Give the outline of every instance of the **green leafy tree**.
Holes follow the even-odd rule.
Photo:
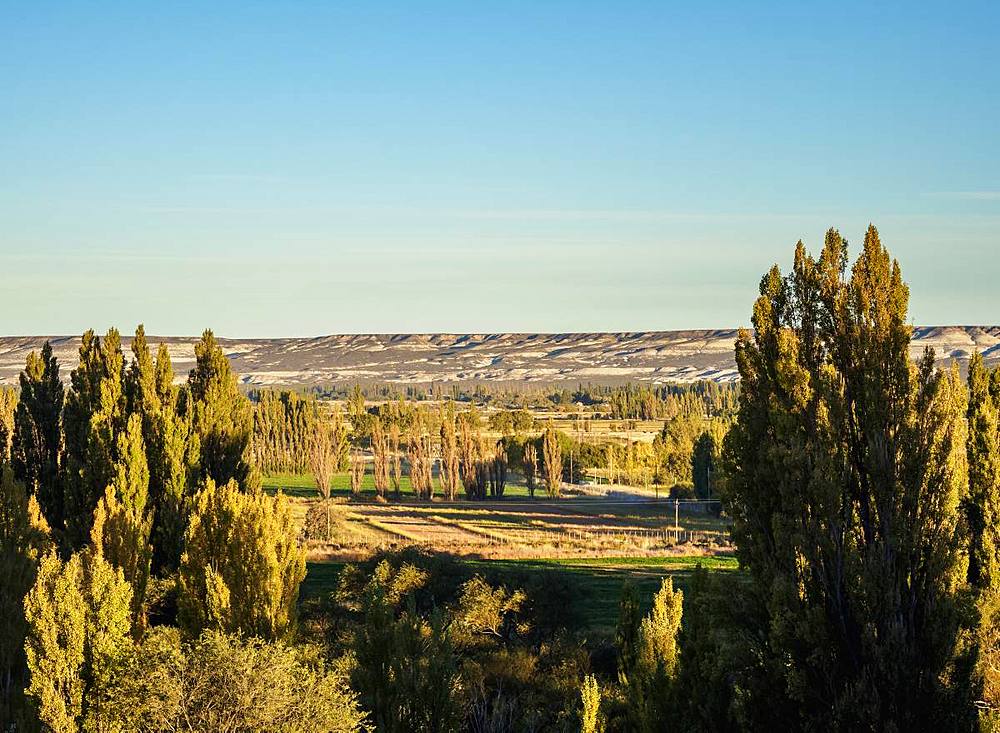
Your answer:
[[[320,410],[316,399],[309,395],[304,396],[294,391],[263,390],[250,392],[250,397],[253,404],[254,422],[253,455],[255,464],[259,470],[268,473],[290,472],[299,473],[306,471],[309,467],[312,440],[320,422]]]
[[[96,731],[116,730],[117,726],[111,702],[115,680],[121,674],[132,647],[131,631],[133,614],[132,589],[120,570],[107,563],[99,554],[87,551],[83,563],[83,594],[87,605],[84,674],[86,686],[84,696],[84,729]]]
[[[144,330],[140,324],[132,341],[133,359],[127,374],[129,413],[140,417],[149,475],[148,488],[148,512],[151,520],[152,570],[157,573],[168,573],[176,568],[179,562],[191,486],[197,481],[200,446],[192,432],[191,417],[180,412],[179,391],[173,384],[173,370],[168,350],[164,344],[160,344],[155,360],[147,343]]]
[[[705,429],[705,420],[699,415],[681,414],[665,422],[660,434],[655,438],[653,447],[658,460],[662,480],[670,485],[679,484],[688,485],[692,484],[692,456],[696,442]]]
[[[977,618],[972,644],[973,670],[973,691],[983,728],[991,731],[1000,727],[1000,555],[1000,441],[1000,416],[998,410],[997,372],[988,370],[980,353],[973,353],[969,363],[968,386],[969,393],[967,453],[969,477],[969,491],[965,506],[969,537],[969,553],[968,578],[973,593]]]
[[[991,386],[991,373],[985,366],[982,356],[977,352],[970,358],[968,378],[969,399],[968,412],[969,429],[967,447],[969,490],[966,506],[970,537],[968,577],[973,588],[980,590],[992,588],[1000,582],[1000,500],[1000,419]]]
[[[161,626],[153,631],[131,657],[125,674],[120,675],[112,699],[116,718],[125,730],[146,731],[273,731],[277,733],[310,733],[314,731],[349,733],[365,729],[365,716],[358,708],[356,695],[348,689],[342,674],[327,667],[317,652],[255,639],[246,640],[212,631],[185,645],[175,629]]]
[[[190,373],[188,381],[193,420],[193,430],[197,434],[200,447],[200,469],[202,478],[210,478],[219,486],[234,480],[243,491],[253,492],[260,491],[261,479],[252,462],[253,414],[251,403],[239,390],[235,374],[211,330],[206,330],[195,348],[196,364]]]
[[[663,580],[660,588],[654,596],[651,612],[642,620],[639,629],[636,665],[646,679],[652,680],[661,672],[667,677],[673,677],[678,665],[677,636],[681,621],[683,592],[674,589],[672,579],[668,577]]]
[[[671,578],[665,578],[655,596],[650,613],[643,617],[640,612],[638,595],[634,586],[628,582],[623,585],[616,631],[616,643],[618,650],[618,677],[624,696],[623,722],[631,729],[642,731],[660,730],[668,725],[673,704],[673,683],[678,667],[677,638],[681,620],[683,594],[674,590]]]
[[[11,460],[11,456],[14,428],[14,418],[18,401],[18,392],[12,388],[0,386],[0,463],[7,463]]]
[[[367,411],[365,397],[360,386],[356,384],[346,402],[346,410],[351,425],[352,439],[357,444],[371,435],[373,416]]]
[[[652,609],[639,625],[634,668],[629,678],[630,697],[635,717],[641,730],[654,731],[662,729],[668,722],[670,713],[673,708],[673,683],[678,669],[678,654],[677,637],[681,622],[683,594],[673,588],[672,579],[667,578],[662,581],[661,587],[654,596]]]
[[[115,476],[98,505],[91,532],[91,546],[112,565],[122,571],[126,581],[132,586],[132,622],[137,632],[143,628],[143,608],[152,554],[150,543],[152,516],[148,508],[149,473],[143,443],[140,417],[134,413],[129,419],[126,431],[119,435],[117,452],[120,458],[115,468]]]
[[[31,682],[26,691],[37,707],[39,720],[45,728],[56,733],[77,733],[82,716],[84,686],[83,673],[87,607],[82,590],[82,569],[79,556],[75,556],[64,565],[55,554],[48,554],[41,560],[36,581],[25,601],[25,610],[29,631],[25,647]]]
[[[764,601],[749,589],[741,573],[723,573],[710,571],[699,564],[692,575],[684,596],[684,619],[678,638],[680,662],[677,675],[671,684],[673,694],[665,696],[673,707],[667,728],[700,731],[787,730],[802,727],[793,724],[784,684],[769,673],[768,666],[774,662],[772,651],[767,644],[767,635],[760,632],[768,624]]]
[[[480,576],[476,576],[462,585],[455,615],[459,626],[469,634],[474,636],[483,635],[507,645],[511,643],[520,626],[519,616],[526,601],[526,594],[521,590],[508,591],[505,587],[493,587]]]
[[[600,709],[601,699],[601,693],[599,684],[593,675],[587,675],[581,687],[581,733],[602,733],[605,728]]]
[[[19,378],[20,394],[14,416],[11,455],[15,477],[24,484],[28,492],[36,497],[49,524],[55,529],[61,529],[64,521],[63,491],[60,480],[60,457],[62,449],[62,418],[64,398],[64,388],[59,376],[58,360],[53,356],[50,342],[45,342],[40,355],[33,352],[27,357],[26,366]]]
[[[159,574],[166,574],[176,570],[179,565],[188,515],[193,500],[192,496],[200,470],[201,450],[199,438],[193,427],[193,417],[183,407],[190,402],[186,386],[179,390],[172,385],[173,371],[166,345],[160,344],[156,360],[156,382],[160,403],[160,409],[147,450],[150,457],[150,492],[153,515],[152,543],[153,547],[152,569]]]
[[[632,673],[635,668],[638,655],[638,643],[639,627],[641,620],[638,595],[635,586],[627,580],[622,586],[621,595],[619,602],[619,616],[616,627],[615,636],[615,642],[617,650],[617,671],[619,682],[626,686]]]
[[[447,500],[452,501],[456,498],[461,484],[461,467],[454,404],[448,401],[441,411],[441,419],[440,438],[441,454],[439,474],[444,495]]]
[[[25,601],[25,615],[29,626],[25,648],[30,676],[27,694],[35,703],[44,730],[74,733],[82,728],[89,731],[118,730],[110,703],[113,685],[131,651],[130,623],[131,589],[119,570],[114,569],[96,553],[75,554],[64,564],[52,553],[41,560],[36,581]]]
[[[561,495],[562,479],[562,459],[560,441],[551,419],[542,437],[543,449],[543,462],[545,473],[546,488],[550,497],[557,497]]]
[[[417,613],[415,595],[429,580],[426,572],[406,563],[396,571],[384,560],[375,569],[361,598],[362,622],[355,637],[353,648],[357,662],[352,675],[354,687],[360,692],[362,706],[369,710],[376,730],[388,733],[406,733],[410,731],[459,731],[460,713],[458,704],[459,668],[446,621],[438,610],[427,620]]]
[[[64,488],[67,538],[70,548],[80,548],[89,539],[93,515],[98,502],[114,479],[116,468],[118,435],[124,431],[126,422],[126,397],[124,389],[124,361],[119,333],[112,328],[102,340],[89,330],[83,335],[80,351],[80,364],[71,374],[71,386],[64,409],[65,445],[61,468]]]
[[[530,498],[534,498],[535,492],[537,485],[537,451],[533,442],[528,441],[525,445],[523,450],[522,471]]]
[[[297,543],[298,530],[286,497],[242,493],[234,481],[218,487],[209,479],[199,496],[190,520],[180,570],[179,593],[179,619],[189,635],[196,636],[204,629],[213,629],[269,639],[283,638],[293,631],[299,586],[305,575],[305,551]]]
[[[713,498],[715,493],[714,488],[717,482],[717,478],[720,446],[715,436],[709,431],[705,431],[697,439],[694,444],[691,456],[691,471],[693,480],[695,495],[699,500],[709,500]]]
[[[741,378],[739,417],[724,444],[727,498],[739,558],[767,612],[759,633],[766,636],[770,669],[794,714],[794,725],[812,728],[907,730],[950,727],[970,711],[954,701],[949,682],[959,648],[961,591],[966,574],[959,506],[967,485],[964,389],[954,371],[937,372],[931,352],[916,366],[909,360],[911,329],[907,322],[908,287],[871,226],[858,259],[847,275],[847,244],[833,229],[817,261],[799,244],[792,273],[784,278],[776,267],[763,277],[753,316],[754,332],[741,331],[735,354]],[[781,699],[757,702],[780,708]]]
[[[29,496],[22,484],[14,478],[11,468],[7,465],[0,465],[0,583],[0,730],[16,728],[25,715],[22,692],[27,682],[24,646],[27,629],[24,607],[25,596],[33,585],[40,560],[49,550],[51,545],[49,528],[34,496]]]

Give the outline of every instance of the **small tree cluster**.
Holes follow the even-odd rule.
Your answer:
[[[486,498],[489,483],[490,463],[490,457],[486,442],[480,431],[468,420],[462,420],[459,425],[459,444],[462,480],[467,498],[475,500],[481,500]]]

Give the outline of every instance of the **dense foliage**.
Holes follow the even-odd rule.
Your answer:
[[[239,639],[245,636],[286,637],[294,627],[299,585],[304,575],[304,558],[287,505],[259,493],[259,478],[250,454],[250,407],[210,331],[196,347],[196,364],[187,383],[176,388],[168,353],[162,346],[154,360],[140,325],[131,344],[132,358],[126,360],[118,333],[113,329],[102,338],[89,331],[82,338],[79,366],[70,373],[70,388],[64,391],[50,346],[28,357],[17,404],[6,391],[0,404],[5,451],[0,466],[0,558],[4,574],[0,590],[3,625],[0,643],[0,730],[122,730],[122,670],[141,656],[146,640],[159,633],[150,621],[176,623],[178,614],[197,657],[202,631],[232,634],[210,639],[237,654],[256,650]],[[352,698],[335,689],[338,709],[359,720]],[[305,731],[307,717],[277,729]],[[333,684],[321,675],[316,685]],[[204,729],[166,726],[163,730]],[[219,489],[215,477],[227,477]],[[145,714],[137,704],[129,712]]]
[[[742,332],[736,350],[742,382],[739,416],[725,443],[726,503],[735,521],[733,534],[757,615],[754,654],[762,661],[755,684],[768,690],[769,706],[755,713],[782,727],[900,730],[968,727],[975,716],[968,674],[969,527],[963,520],[962,504],[982,505],[984,498],[970,496],[966,454],[966,392],[955,370],[938,370],[929,351],[916,365],[909,358],[908,291],[897,266],[871,227],[859,258],[847,274],[847,243],[832,229],[817,260],[798,247],[792,272],[784,278],[776,268],[764,276],[753,316],[754,333]]]
[[[288,391],[265,390],[250,393],[253,404],[253,454],[256,465],[264,474],[281,472],[298,473],[304,472],[310,468],[313,445],[320,421],[319,409],[315,398]]]

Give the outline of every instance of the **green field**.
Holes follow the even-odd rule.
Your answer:
[[[659,588],[663,577],[672,576],[676,587],[686,588],[692,574],[699,564],[712,571],[733,572],[739,567],[734,556],[719,556],[697,557],[597,558],[540,560],[488,561],[494,569],[506,567],[522,571],[528,569],[540,572],[551,572],[569,577],[579,587],[578,610],[584,622],[582,628],[602,633],[610,633],[616,624],[622,585],[630,580],[638,591],[643,611],[648,611],[653,595]]]
[[[736,558],[730,555],[715,555],[702,557],[673,556],[630,558],[606,558],[519,560],[462,560],[474,571],[488,572],[501,578],[506,574],[523,577],[524,573],[549,573],[572,583],[579,599],[578,611],[582,620],[582,629],[603,635],[612,632],[618,616],[618,606],[623,583],[628,580],[635,584],[645,611],[664,577],[672,576],[676,587],[686,588],[692,574],[698,564],[714,572],[735,572],[738,568]],[[306,578],[301,588],[301,597],[304,602],[336,589],[338,575],[346,563],[340,562],[310,562],[308,566]]]
[[[263,488],[270,493],[275,493],[281,489],[286,495],[304,498],[317,498],[318,494],[312,473],[303,474],[278,474],[263,477]],[[349,474],[345,472],[334,475],[332,496],[347,497],[351,495]],[[504,498],[527,498],[529,495],[526,486],[509,481],[505,486]],[[372,473],[365,474],[362,486],[362,495],[371,499],[376,495]],[[410,499],[415,496],[408,476],[404,474],[401,478],[401,495]],[[434,478],[434,496],[441,496],[443,492],[439,480]],[[536,497],[545,497],[545,492],[540,487],[536,492]],[[464,496],[464,492],[460,491],[460,496]],[[393,493],[390,487],[389,494]]]

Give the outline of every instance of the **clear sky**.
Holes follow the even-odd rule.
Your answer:
[[[228,336],[315,335],[340,332],[641,330],[733,326],[747,323],[759,276],[775,261],[787,266],[797,238],[817,249],[830,225],[858,244],[870,220],[902,263],[916,324],[1000,324],[1000,3],[792,3],[545,2],[52,2],[0,2],[0,334],[62,334],[144,322],[150,334],[194,334],[207,325]]]

